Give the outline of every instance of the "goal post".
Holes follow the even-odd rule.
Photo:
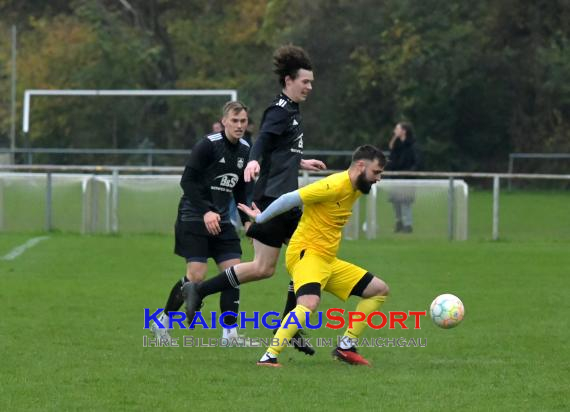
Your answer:
[[[23,120],[22,129],[24,133],[28,133],[30,128],[31,106],[31,102],[32,96],[134,96],[132,97],[141,96],[229,96],[230,100],[235,101],[239,97],[236,89],[207,89],[203,90],[195,89],[167,90],[103,90],[63,89],[59,90],[39,89],[29,89],[24,92],[23,113]]]
[[[361,228],[366,232],[366,237],[370,239],[392,235],[395,222],[393,203],[395,199],[407,199],[411,207],[413,218],[413,231],[415,237],[442,237],[451,240],[468,240],[468,224],[469,220],[468,211],[469,188],[466,182],[460,179],[386,179],[377,184],[377,191],[371,192],[369,202],[373,202],[376,214],[367,213],[366,226]]]

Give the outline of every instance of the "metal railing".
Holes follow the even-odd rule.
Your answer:
[[[87,148],[83,149],[75,148],[20,148],[16,149],[4,148],[0,148],[0,154],[8,154],[12,160],[17,155],[23,155],[25,164],[30,165],[34,164],[34,155],[52,155],[56,156],[75,155],[116,156],[139,156],[145,158],[145,162],[141,165],[151,167],[155,165],[157,156],[173,156],[187,157],[191,152],[191,150],[181,149],[156,149],[152,148],[130,149],[95,149]],[[304,150],[304,154],[310,156],[336,156],[350,158],[353,152],[348,150]]]
[[[156,174],[182,174],[183,167],[100,166],[83,166],[79,165],[67,166],[43,165],[0,165],[0,172],[4,171],[45,173],[47,185],[46,194],[46,229],[51,230],[51,219],[51,189],[52,173],[88,173],[93,175],[106,174],[112,176],[109,184],[111,207],[113,211],[110,217],[112,233],[116,226],[113,217],[116,213],[116,203],[119,174],[149,173]],[[454,180],[460,178],[480,178],[493,179],[492,240],[499,240],[499,209],[500,179],[528,179],[551,180],[570,180],[570,174],[559,175],[555,174],[524,174],[490,173],[437,172],[406,172],[384,172],[386,176],[424,177],[431,178],[445,178],[449,180],[449,211],[453,210],[453,203]],[[309,182],[309,175],[326,175],[334,171],[326,171],[310,174],[306,171],[302,171],[300,176],[301,182]],[[453,239],[454,228],[453,224],[454,218],[449,216],[448,238]]]
[[[508,163],[508,173],[511,174],[514,172],[514,164],[516,159],[547,159],[551,160],[556,159],[570,159],[570,153],[510,153]],[[509,190],[513,189],[512,188],[512,183],[509,178],[508,185]]]

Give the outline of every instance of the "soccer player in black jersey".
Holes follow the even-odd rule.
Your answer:
[[[244,172],[245,181],[249,182],[259,175],[254,190],[254,202],[262,211],[281,195],[298,188],[298,168],[314,171],[326,169],[322,161],[314,159],[302,159],[304,134],[299,104],[305,101],[312,90],[313,74],[311,61],[304,50],[295,46],[289,45],[278,48],[274,54],[274,71],[278,76],[282,91],[263,113],[259,134],[251,150],[249,162]],[[253,239],[255,256],[253,261],[232,266],[217,276],[200,284],[190,283],[184,285],[184,291],[188,321],[191,322],[204,297],[228,289],[239,284],[271,277],[275,270],[282,244],[286,244],[297,227],[302,211],[296,208],[264,224],[253,223],[246,234]],[[296,301],[291,282],[283,317],[295,307]],[[295,345],[295,347],[305,353],[312,355],[314,351],[309,345]],[[294,342],[302,342],[298,335]]]
[[[232,101],[224,105],[222,122],[224,126],[224,131],[207,135],[194,146],[180,182],[183,192],[179,205],[175,229],[175,253],[185,258],[187,263],[186,275],[173,286],[162,316],[158,319],[164,326],[168,326],[168,313],[179,309],[184,301],[181,290],[185,282],[201,282],[207,272],[207,261],[210,257],[215,260],[220,270],[225,270],[239,263],[242,252],[239,238],[234,227],[230,222],[229,209],[230,200],[233,194],[237,203],[246,202],[246,183],[243,177],[243,171],[249,155],[250,146],[242,137],[247,127],[248,119],[247,108],[240,102]],[[238,312],[239,298],[239,284],[224,290],[220,297],[220,308],[222,312]],[[151,325],[152,332],[159,338],[169,338],[167,329],[160,328],[156,322]],[[230,339],[238,337],[236,328],[223,330],[223,338]],[[240,211],[240,216],[246,230],[251,223],[246,215]],[[230,326],[236,324],[236,317],[226,316],[225,323]]]

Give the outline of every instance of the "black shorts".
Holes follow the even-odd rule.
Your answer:
[[[302,214],[302,212],[299,208],[295,208],[270,220],[262,224],[254,223],[250,226],[246,234],[249,237],[257,240],[265,245],[277,248],[281,248],[282,245],[287,243],[296,229]],[[271,203],[261,202],[261,206],[256,202],[255,202],[262,211]]]
[[[221,224],[222,231],[219,235],[215,236],[208,234],[203,223],[199,222],[184,222],[177,220],[175,227],[175,253],[180,256],[185,258],[187,262],[207,262],[208,258],[213,258],[217,264],[232,259],[240,259],[242,254],[240,240],[233,225],[231,224]]]

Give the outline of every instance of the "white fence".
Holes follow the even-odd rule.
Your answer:
[[[45,230],[59,230],[91,233],[170,232],[175,218],[177,204],[181,191],[178,185],[182,167],[127,167],[59,166],[0,166],[0,231]],[[372,239],[391,231],[392,217],[380,209],[386,204],[386,193],[392,187],[413,186],[418,194],[415,207],[419,209],[424,201],[424,208],[432,213],[427,219],[447,222],[444,228],[441,223],[432,235],[461,240],[468,238],[468,205],[469,191],[466,184],[459,178],[493,179],[492,222],[492,239],[499,239],[499,203],[501,179],[545,179],[570,180],[570,175],[546,175],[426,172],[385,172],[386,176],[394,177],[414,175],[417,179],[406,181],[399,179],[386,179],[373,189],[366,201],[355,206],[353,219],[346,229],[345,235],[350,238],[364,237]],[[305,184],[322,176],[305,173],[300,178],[300,183]],[[422,179],[427,177],[440,179]]]

